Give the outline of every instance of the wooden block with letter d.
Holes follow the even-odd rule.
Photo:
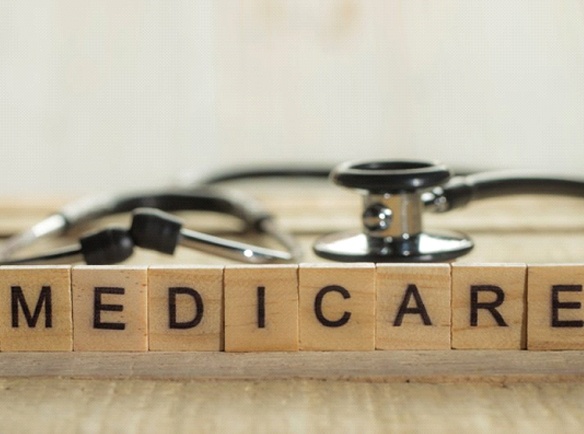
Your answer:
[[[482,264],[478,265],[452,264],[452,347],[456,349],[526,349],[526,264]]]
[[[584,350],[584,294],[583,290],[584,280],[584,265],[528,265],[528,304],[529,308],[528,323],[528,349],[535,350]]]
[[[377,294],[376,307],[376,349],[450,349],[451,318],[450,303],[451,285],[450,266],[446,264],[377,264],[376,287]]]
[[[147,351],[148,347],[147,324],[147,269],[143,267],[118,266],[114,267],[90,266],[75,266],[72,270],[72,286],[74,337],[74,351]]]
[[[355,350],[366,351],[375,349],[375,266],[371,264],[338,265],[332,264],[301,264],[299,271],[299,294],[300,350]]]
[[[298,267],[294,265],[265,265],[259,266],[226,266],[224,273],[224,291],[225,351],[298,351],[298,282],[297,275]]]
[[[203,267],[187,266],[150,266],[148,273],[149,349],[155,351],[218,351],[222,350],[223,310],[223,266],[207,266]]]
[[[0,351],[72,351],[72,343],[71,292],[70,283],[70,266],[2,266],[0,270],[0,335]]]

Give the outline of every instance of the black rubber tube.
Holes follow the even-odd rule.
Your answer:
[[[442,187],[450,209],[461,207],[472,201],[504,196],[526,194],[555,195],[584,198],[584,178],[539,174],[528,172],[489,172],[461,177],[455,177]]]

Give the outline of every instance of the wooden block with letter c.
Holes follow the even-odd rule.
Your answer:
[[[343,350],[366,351],[375,349],[375,266],[371,264],[338,265],[334,264],[301,264],[299,270],[299,297],[300,349],[321,351],[330,350]]]

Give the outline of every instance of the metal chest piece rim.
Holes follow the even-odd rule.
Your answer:
[[[473,247],[472,239],[463,234],[452,232],[425,232],[422,227],[423,203],[420,196],[424,190],[441,185],[450,179],[451,173],[445,166],[429,162],[411,161],[383,161],[379,162],[350,162],[339,165],[331,173],[330,178],[338,185],[359,190],[363,195],[362,231],[355,231],[330,234],[319,238],[313,246],[314,253],[326,259],[344,262],[424,262],[447,261],[468,253]]]

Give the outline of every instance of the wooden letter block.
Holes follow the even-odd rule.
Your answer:
[[[77,266],[72,268],[72,275],[74,351],[147,351],[148,347],[147,324],[147,270],[143,267],[118,266],[114,267],[92,266]]]
[[[223,308],[223,267],[151,266],[148,271],[149,349],[155,351],[218,351],[222,350]]]
[[[72,334],[70,268],[66,266],[53,267],[43,266],[0,267],[0,345],[1,351],[72,351]]]
[[[376,308],[376,349],[450,349],[451,318],[450,303],[451,286],[450,269],[449,264],[378,264],[376,280],[377,295]]]
[[[264,265],[262,266],[226,266],[224,273],[225,327],[225,351],[298,351],[298,267],[294,265]]]
[[[543,350],[584,349],[584,294],[583,290],[584,280],[584,265],[529,265],[528,270],[528,350]]]
[[[484,264],[478,265],[452,264],[452,347],[456,349],[526,349],[526,266],[522,264]]]
[[[371,264],[338,265],[318,264],[303,264],[299,270],[299,292],[300,350],[375,350],[375,266]]]

